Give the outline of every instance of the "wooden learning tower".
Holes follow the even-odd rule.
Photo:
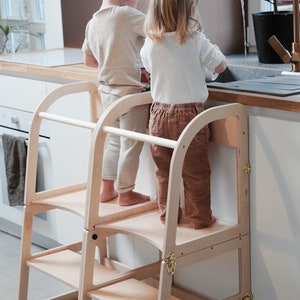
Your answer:
[[[238,291],[225,299],[252,299],[250,287],[249,208],[248,120],[245,108],[239,104],[230,104],[209,108],[193,119],[184,130],[177,141],[164,139],[144,134],[114,128],[111,125],[114,120],[134,106],[151,104],[152,98],[149,92],[123,97],[102,113],[96,85],[88,82],[65,84],[45,97],[36,110],[32,121],[29,139],[26,184],[24,218],[22,240],[19,300],[27,300],[30,269],[34,268],[70,286],[74,290],[67,294],[53,297],[53,299],[141,299],[145,300],[188,299],[205,299],[182,290],[173,286],[173,277],[177,270],[234,250],[238,250]],[[212,143],[224,144],[235,148],[236,158],[236,177],[237,221],[233,223],[218,219],[216,223],[210,227],[198,230],[190,229],[187,224],[177,224],[177,215],[181,193],[181,170],[185,154],[190,143],[199,130],[210,123]],[[116,201],[99,203],[103,151],[105,146],[105,139],[108,134],[127,136],[145,143],[162,145],[173,149],[173,153],[170,170],[167,212],[165,226],[159,221],[157,201],[153,200],[142,204],[126,207],[119,206]],[[35,181],[37,170],[39,132],[41,125],[45,120],[88,129],[91,133],[91,140],[88,173],[86,182],[39,192],[35,192]],[[53,209],[64,210],[83,217],[83,238],[79,242],[60,246],[33,254],[31,250],[33,223],[33,215]],[[112,262],[107,255],[107,238],[119,233],[143,240],[157,248],[160,255],[157,261],[135,268],[119,268],[117,262]],[[49,113],[49,109],[56,102],[62,100],[64,96],[83,92],[90,93],[91,120],[85,121]]]

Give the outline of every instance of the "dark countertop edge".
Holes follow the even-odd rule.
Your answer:
[[[238,92],[229,90],[208,88],[209,94],[208,101],[211,100],[229,103],[239,103],[244,105],[251,106],[266,108],[271,109],[281,110],[293,112],[300,112],[300,95],[295,96],[283,97],[278,97],[269,95],[249,93],[243,92]]]

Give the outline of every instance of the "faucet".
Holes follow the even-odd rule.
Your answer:
[[[299,20],[299,0],[293,0],[293,36],[294,40],[292,44],[292,49],[291,54],[287,51],[277,38],[273,34],[268,40],[268,42],[271,46],[281,58],[285,64],[286,63],[291,62],[292,64],[292,71],[295,72],[300,72],[300,49]]]

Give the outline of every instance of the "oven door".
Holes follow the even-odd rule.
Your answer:
[[[21,237],[23,218],[23,206],[9,206],[4,158],[2,136],[4,134],[27,137],[30,123],[32,117],[32,113],[0,106],[0,186],[1,190],[0,209],[0,230]],[[57,245],[57,232],[56,215],[55,211],[49,211],[38,215],[34,218],[33,229],[34,227],[33,242],[47,248]],[[39,191],[51,188],[52,184],[52,180],[50,146],[50,139],[45,131],[44,134],[40,136],[40,143],[38,159],[37,190]]]

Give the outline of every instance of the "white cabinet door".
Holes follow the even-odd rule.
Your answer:
[[[33,112],[38,104],[44,97],[46,94],[46,83],[42,81],[33,80],[29,79],[10,76],[0,75],[0,88],[1,94],[0,101],[0,105],[5,106],[12,108],[17,109]]]
[[[299,280],[300,276],[300,203],[299,199],[300,191],[299,173],[300,161],[300,139],[298,138],[300,130],[300,122],[280,120],[272,118],[251,116],[249,120],[250,128],[250,161],[251,165],[250,186],[251,230],[252,291],[255,299],[298,299],[300,292]]]

